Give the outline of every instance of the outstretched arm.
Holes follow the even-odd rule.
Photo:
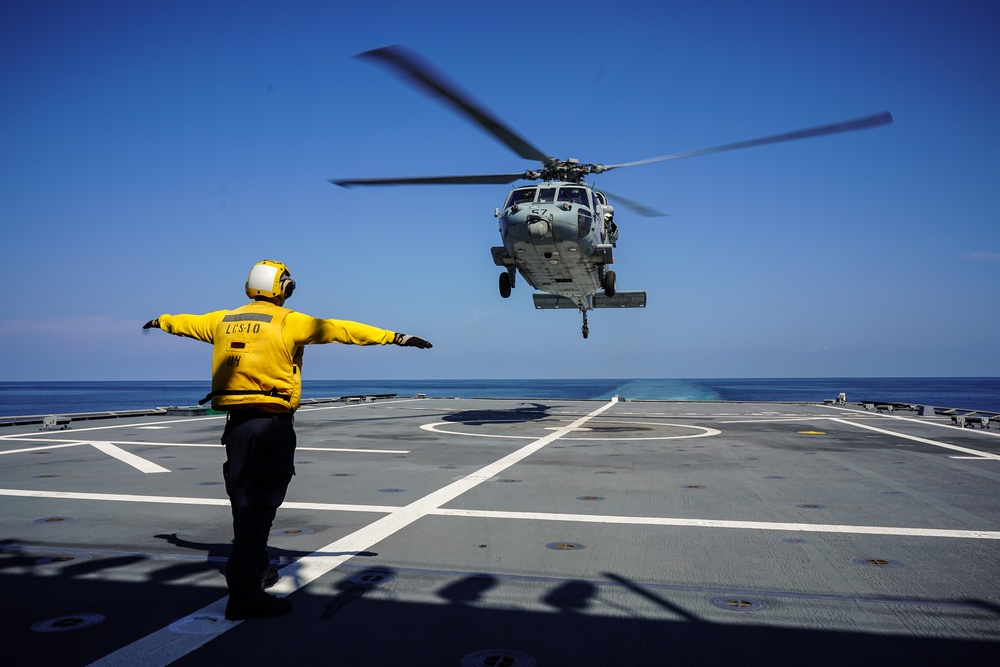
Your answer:
[[[422,348],[428,348],[432,345],[422,338],[399,333],[365,324],[346,320],[324,319],[317,318],[298,312],[290,312],[285,320],[286,336],[296,345],[332,343],[333,342],[358,345],[381,345],[392,344]]]
[[[216,327],[221,319],[228,311],[217,311],[201,315],[175,315],[163,314],[144,324],[142,329],[158,328],[168,333],[175,335],[193,338],[205,342],[212,343]]]

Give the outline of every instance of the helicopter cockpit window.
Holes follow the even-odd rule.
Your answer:
[[[558,201],[563,202],[568,202],[589,207],[590,205],[586,189],[581,187],[563,187],[559,189]]]
[[[534,198],[535,189],[533,186],[528,188],[519,188],[512,191],[509,196],[504,208],[509,208],[515,204],[531,203]]]
[[[555,199],[556,188],[539,188],[539,194],[538,203],[553,203]]]

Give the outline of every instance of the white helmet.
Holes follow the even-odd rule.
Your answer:
[[[252,299],[258,297],[279,298],[283,301],[292,295],[296,283],[291,279],[289,269],[283,264],[273,260],[263,260],[252,266],[245,287],[246,295]]]

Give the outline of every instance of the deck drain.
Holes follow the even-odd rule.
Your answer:
[[[892,560],[877,558],[872,558],[859,557],[852,559],[853,563],[860,565],[888,569],[901,568],[904,566],[901,562]]]
[[[576,498],[577,500],[586,501],[600,501],[605,499],[604,497],[594,496],[581,496]]]
[[[168,626],[168,629],[174,633],[186,635],[213,635],[218,633],[220,625],[231,625],[231,622],[226,621],[222,614],[208,613],[204,613],[182,619]]]
[[[598,471],[594,473],[597,474],[604,474],[609,475],[616,474],[617,471]]]
[[[61,632],[82,629],[98,624],[104,621],[105,617],[99,614],[93,613],[78,613],[59,617],[36,622],[31,626],[31,630],[38,632]]]
[[[382,488],[384,489],[380,489],[377,491],[384,493],[396,493],[405,492],[405,489],[399,488]]]
[[[68,522],[72,522],[74,520],[69,517],[52,516],[34,520],[32,523],[36,524]]]
[[[776,480],[786,479],[786,477],[785,476],[777,475],[767,475],[769,476],[764,476],[763,479],[778,479]]]
[[[693,489],[701,489],[706,488],[702,485],[686,485],[682,488]]]
[[[349,477],[354,475],[350,473],[349,473],[334,473],[330,476],[339,477]]]
[[[519,483],[523,480],[515,479],[499,479],[498,482],[507,483]]]
[[[306,528],[301,528],[293,527],[289,528],[272,530],[269,534],[276,536],[294,536],[313,533],[313,530]]]
[[[57,478],[60,476],[56,474],[43,474],[41,475],[36,475],[32,477],[38,479],[49,478]]]
[[[825,509],[828,507],[824,505],[814,504],[798,504],[794,507],[805,509]]]
[[[788,538],[782,538],[782,542],[793,544],[797,544],[810,543],[809,539],[793,537]]]
[[[547,548],[555,550],[563,551],[580,550],[584,548],[584,545],[576,543],[564,542],[554,542],[546,544]]]
[[[709,602],[715,606],[726,610],[744,612],[765,610],[769,607],[764,603],[755,599],[733,596],[720,596],[709,599]]]
[[[196,483],[199,485],[206,486],[220,485],[224,483],[220,481],[205,481],[204,482],[200,482]]]
[[[91,555],[81,554],[79,555],[70,555],[52,556],[40,558],[35,561],[35,565],[60,565],[68,563],[87,561],[91,559]]]
[[[397,578],[392,573],[380,571],[365,571],[347,577],[346,581],[354,584],[366,586],[375,586],[390,583]]]
[[[896,490],[892,490],[888,491],[884,491],[880,492],[879,491],[880,495],[889,495],[904,496],[908,495],[904,492]]]
[[[510,649],[487,649],[468,654],[462,657],[460,663],[461,667],[535,667],[536,663],[535,659],[526,653]]]

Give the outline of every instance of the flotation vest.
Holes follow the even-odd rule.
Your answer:
[[[298,408],[301,390],[301,349],[294,354],[288,348],[283,336],[283,323],[291,310],[265,302],[256,301],[229,312],[218,322],[213,341],[213,360],[212,391],[202,402],[211,399],[213,408],[227,410],[244,407],[269,412],[291,412]]]

